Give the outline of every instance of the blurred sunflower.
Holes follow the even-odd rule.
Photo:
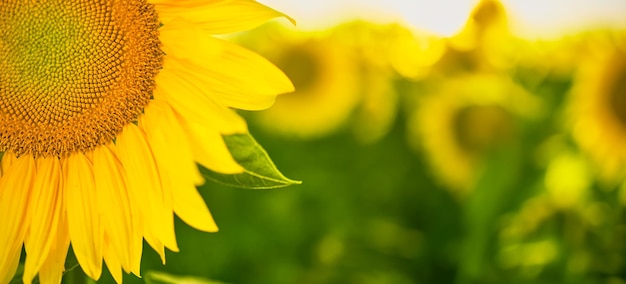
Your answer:
[[[362,82],[360,90],[360,102],[354,112],[354,117],[351,126],[354,134],[360,143],[374,143],[386,135],[393,124],[395,120],[398,107],[399,99],[390,74],[382,70],[377,70],[363,65],[360,76]]]
[[[369,66],[376,66],[377,68],[384,69],[391,67],[389,59],[390,46],[396,35],[395,31],[399,27],[395,24],[382,25],[362,20],[357,20],[344,23],[329,30],[332,41],[348,48],[353,56],[360,62],[365,63]]]
[[[510,67],[511,63],[515,61],[510,58],[517,55],[519,51],[516,48],[516,42],[510,31],[508,18],[506,10],[503,4],[498,0],[481,0],[472,11],[461,31],[447,39],[447,48],[436,67],[439,72],[450,72],[455,73],[461,71],[467,71],[471,72],[479,70],[487,71],[504,69]]]
[[[272,108],[255,114],[255,122],[267,131],[281,135],[307,139],[321,137],[329,134],[344,126],[349,117],[359,100],[359,91],[357,71],[357,66],[346,48],[330,40],[327,35],[322,32],[296,32],[283,30],[281,26],[269,26],[267,30],[262,29],[257,33],[250,33],[240,40],[248,44],[250,48],[264,55],[284,71],[294,84],[296,91],[292,93],[281,96]],[[275,46],[282,46],[278,50]]]
[[[480,74],[448,79],[432,93],[421,98],[409,122],[410,142],[417,151],[424,151],[435,176],[439,178],[444,185],[462,196],[469,192],[477,179],[482,161],[486,154],[512,141],[517,135],[517,120],[520,115],[535,111],[537,105],[527,93],[508,78],[494,75]]]
[[[429,74],[433,65],[440,60],[446,49],[446,45],[443,39],[430,34],[415,31],[396,25],[390,29],[391,39],[387,46],[388,49],[386,53],[393,68],[397,72],[403,77],[413,80],[418,80],[426,78]]]
[[[612,37],[619,36],[608,30],[590,30],[575,34],[569,34],[562,37],[547,39],[541,39],[516,42],[518,48],[516,62],[515,60],[516,76],[526,78],[517,78],[526,81],[526,87],[533,91],[540,85],[556,81],[571,83],[577,71],[581,66],[580,63],[582,58],[581,54],[589,55],[596,54],[599,46],[604,46],[611,45]],[[533,78],[528,78],[528,73],[532,73]],[[559,94],[566,92],[557,92]]]
[[[483,44],[489,44],[496,43],[497,39],[505,36],[509,34],[509,26],[507,13],[503,4],[498,0],[481,0],[474,8],[461,31],[452,38],[452,43],[461,49],[471,49]]]
[[[0,283],[8,283],[16,271],[23,245],[26,252],[23,281],[30,284],[38,273],[40,283],[60,283],[70,243],[81,267],[90,278],[97,279],[101,276],[103,259],[117,283],[122,281],[122,270],[139,275],[143,239],[165,259],[164,247],[177,252],[173,213],[198,230],[213,232],[218,230],[195,186],[203,183],[195,162],[220,173],[237,173],[243,170],[230,154],[221,135],[247,132],[246,123],[229,108],[258,109],[271,106],[276,94],[292,91],[292,84],[280,70],[258,55],[213,36],[254,27],[272,18],[285,15],[255,2],[247,0],[185,1],[163,0],[65,0],[29,1],[9,0],[0,2],[0,147],[2,151],[0,187],[0,214],[3,224],[0,228]]]
[[[601,178],[607,181],[619,181],[626,177],[626,150],[624,146],[626,142],[626,49],[620,49],[619,43],[613,43],[609,41],[597,42],[593,52],[589,54],[581,64],[572,89],[570,109],[573,120],[573,135],[580,146],[596,162]]]
[[[418,45],[420,49],[412,50],[413,47],[418,47],[415,43],[417,39],[409,30],[397,24],[377,24],[365,21],[351,21],[335,27],[330,31],[332,40],[347,48],[354,59],[358,81],[358,93],[359,101],[353,113],[350,125],[357,139],[363,143],[373,143],[385,135],[389,130],[395,120],[398,108],[399,99],[398,92],[394,85],[395,81],[399,76],[414,79],[425,75],[430,58],[423,58],[432,53],[430,45],[425,47]],[[400,57],[404,60],[403,64],[398,62]]]

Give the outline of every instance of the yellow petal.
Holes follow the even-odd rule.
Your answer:
[[[117,254],[117,252],[112,243],[110,238],[105,235],[104,244],[104,249],[103,254],[105,262],[109,270],[116,283],[122,283],[122,271],[121,267],[122,265]]]
[[[284,14],[255,1],[247,0],[196,1],[188,1],[171,0],[167,1],[149,1],[156,4],[156,9],[159,14],[159,18],[166,26],[178,18],[182,18],[202,27],[207,32],[213,34],[222,34],[229,33],[251,29],[260,25],[274,18],[281,17],[285,17],[295,25],[295,20]]]
[[[40,270],[39,275],[40,283],[46,283],[57,284],[61,283],[62,277],[65,267],[65,261],[69,247],[70,239],[65,206],[64,200],[62,201],[61,210],[62,213],[59,222],[58,229],[56,235],[50,235],[53,242],[47,258]],[[63,191],[63,187],[61,187],[60,191]]]
[[[62,179],[61,166],[58,158],[54,157],[37,159],[37,174],[34,181],[30,203],[31,213],[30,230],[25,242],[25,247],[27,255],[23,277],[24,282],[30,282],[38,272],[47,258],[54,238],[49,237],[56,235],[59,225],[59,221],[61,217],[62,193],[61,189],[62,185]]]
[[[0,163],[0,172],[4,175],[10,166],[16,159],[15,155],[11,152],[5,152]]]
[[[213,97],[202,94],[204,92],[196,82],[190,81],[182,74],[166,68],[160,72],[157,78],[158,82],[154,95],[155,99],[161,99],[167,101],[179,114],[208,123],[214,124],[214,127],[218,129],[220,133],[229,134],[247,132],[246,122],[233,111],[217,101]]]
[[[166,102],[155,100],[146,108],[140,123],[155,154],[155,158],[161,176],[164,189],[172,194],[174,211],[184,221],[193,227],[200,230],[213,232],[217,231],[217,227],[202,198],[194,186],[198,178],[202,179],[194,162],[189,143],[187,142],[185,133],[178,123],[174,113]]]
[[[162,69],[159,75],[160,80],[154,92],[155,99],[162,99],[172,106],[178,120],[185,132],[192,150],[195,160],[207,168],[224,173],[239,173],[244,170],[235,161],[226,147],[221,134],[247,133],[247,127],[244,120],[231,110],[223,106],[206,96],[197,96],[201,92],[195,86],[187,82],[178,74],[167,69]]]
[[[243,172],[243,168],[235,161],[226,145],[222,136],[218,130],[214,128],[214,123],[199,123],[199,118],[191,117],[188,113],[184,116],[177,112],[176,113],[178,120],[185,132],[192,149],[194,158],[197,162],[205,167],[214,171],[226,174],[234,174]]]
[[[35,176],[35,162],[31,156],[25,155],[15,161],[11,166],[7,168],[4,175],[0,180],[0,215],[3,219],[0,228],[0,243],[3,247],[0,250],[0,283],[8,283],[14,274],[17,268],[20,256],[22,246],[29,223],[27,206],[31,195],[30,193]]]
[[[140,271],[141,259],[143,251],[144,227],[146,223],[142,217],[143,212],[141,208],[145,208],[145,206],[140,206],[142,201],[144,203],[143,197],[137,193],[133,193],[128,185],[128,181],[127,172],[119,158],[118,150],[116,144],[110,143],[105,146],[114,157],[115,162],[122,171],[122,175],[126,184],[127,196],[130,204],[135,206],[130,206],[132,219],[130,251],[129,249],[131,266],[129,271],[141,278]]]
[[[93,279],[99,279],[102,268],[102,253],[103,233],[95,186],[93,168],[91,163],[83,153],[74,153],[67,158],[63,166],[63,170],[65,175],[66,186],[65,199],[67,203],[67,214],[70,236],[73,250],[80,265],[86,274]]]
[[[202,91],[199,95],[205,96],[220,103],[222,105],[229,107],[246,110],[262,110],[271,107],[274,103],[279,92],[265,92],[260,88],[252,88],[243,82],[233,82],[236,80],[242,80],[245,78],[235,78],[237,76],[230,76],[234,78],[227,78],[222,75],[204,68],[199,68],[188,61],[182,60],[178,60],[173,57],[167,57],[163,66],[169,71],[174,71],[196,86]]]
[[[167,170],[168,179],[171,179],[171,184],[177,184],[182,182],[194,185],[200,185],[204,183],[204,179],[201,175],[193,159],[192,151],[183,128],[180,125],[174,112],[167,102],[159,100],[152,100],[149,105],[145,108],[144,113],[140,120],[140,125],[144,131],[158,163],[164,165],[163,170]],[[176,148],[176,152],[171,150]]]
[[[160,255],[164,263],[165,261],[164,246],[174,251],[178,250],[175,237],[172,202],[170,195],[166,195],[162,187],[158,170],[150,147],[146,140],[145,135],[138,127],[133,124],[127,124],[117,138],[116,148],[118,157],[122,163],[126,171],[128,180],[128,191],[137,202],[132,204],[138,206],[140,218],[144,219],[143,230],[145,239]]]
[[[160,28],[160,38],[163,43],[163,50],[166,54],[164,65],[164,69],[171,68],[179,70],[186,69],[185,76],[194,75],[189,80],[200,85],[206,94],[219,98],[222,102],[228,106],[245,109],[260,109],[269,107],[273,101],[273,97],[280,94],[294,91],[293,85],[287,76],[278,68],[263,57],[237,45],[224,40],[215,38],[202,30],[180,20]],[[178,65],[168,62],[174,60]]]
[[[6,251],[3,257],[7,257],[6,262],[0,264],[4,267],[0,267],[0,273],[7,273],[5,274],[0,274],[0,283],[9,283],[16,271],[19,264],[20,257],[21,253],[21,245],[11,245],[11,246],[3,248]],[[28,284],[31,282],[26,282],[24,283]]]
[[[135,242],[133,239],[133,224],[131,206],[129,199],[125,173],[120,162],[107,147],[97,147],[93,152],[93,157],[94,177],[97,195],[102,218],[102,223],[107,241],[107,246],[115,253],[109,253],[108,257],[116,257],[116,262],[120,262],[125,271],[130,272],[132,264],[132,251],[131,247]],[[112,268],[107,261],[110,272],[120,267]],[[105,253],[105,262],[108,256]],[[115,211],[110,209],[115,207]]]
[[[209,232],[217,232],[218,228],[214,220],[201,195],[197,191],[196,187],[186,186],[181,186],[176,188],[176,192],[174,195],[174,209],[176,213],[185,223],[198,230]]]

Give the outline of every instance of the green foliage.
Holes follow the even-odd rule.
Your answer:
[[[9,283],[10,284],[15,284],[22,283],[22,278],[24,271],[24,264],[22,263],[20,263],[16,272],[16,273],[13,278]]]
[[[162,272],[154,271],[150,271],[145,274],[145,283],[148,284],[226,284],[223,282],[214,281],[197,277],[181,276],[177,276]]]
[[[223,137],[234,159],[244,168],[244,172],[240,174],[223,174],[214,172],[205,168],[201,168],[202,175],[208,179],[225,185],[249,189],[265,189],[278,188],[301,183],[287,178],[279,171],[271,160],[267,153],[256,141],[250,134],[236,134]]]

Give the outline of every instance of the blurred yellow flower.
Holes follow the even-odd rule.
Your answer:
[[[544,240],[526,243],[516,243],[503,248],[500,252],[499,257],[500,264],[509,269],[518,266],[523,268],[544,266],[556,260],[559,255],[559,247],[555,240],[548,239]]]
[[[484,71],[508,69],[512,64],[519,51],[516,44],[518,40],[514,38],[509,28],[509,24],[506,10],[502,3],[498,0],[481,0],[473,10],[464,26],[460,32],[447,39],[447,48],[440,61],[436,66],[439,72],[450,72],[454,73],[462,71],[469,72],[480,70]]]
[[[238,173],[244,169],[232,158],[221,135],[247,132],[245,121],[228,108],[259,109],[271,106],[276,94],[292,91],[293,85],[280,70],[256,54],[212,36],[252,28],[270,19],[285,15],[253,1],[245,0],[222,1],[128,0],[97,1],[81,0],[72,2],[57,0],[31,2],[8,0],[0,4],[0,145],[2,151],[0,187],[0,244],[0,283],[8,283],[16,271],[23,246],[26,252],[23,281],[29,284],[38,273],[40,283],[60,283],[66,257],[70,244],[83,271],[94,280],[100,277],[104,261],[117,283],[122,282],[122,270],[139,275],[143,239],[165,259],[164,249],[178,250],[174,229],[174,213],[194,228],[211,232],[218,230],[195,186],[203,183],[195,162],[220,173]]]
[[[548,193],[553,203],[556,207],[565,209],[574,207],[585,199],[591,185],[592,179],[588,165],[584,159],[575,155],[567,153],[563,153],[553,159],[550,163],[545,175],[544,183]]]
[[[391,67],[388,58],[389,48],[392,40],[396,37],[395,30],[397,25],[383,25],[363,20],[357,20],[344,23],[329,30],[330,35],[333,41],[348,48],[353,57],[357,59],[362,64],[369,66],[375,66],[376,68],[385,69]]]
[[[414,80],[424,79],[429,75],[432,67],[443,55],[446,49],[446,44],[444,40],[438,37],[417,31],[413,31],[395,24],[390,31],[392,35],[388,47],[387,56],[392,67],[402,76]]]
[[[349,47],[364,65],[371,66],[377,69],[394,71],[403,77],[415,80],[422,79],[428,75],[431,66],[439,60],[445,50],[445,43],[440,37],[416,30],[412,30],[399,24],[378,24],[361,20],[348,22],[333,28],[332,35],[335,41]]]
[[[594,58],[594,54],[598,53],[600,47],[609,45],[612,37],[620,35],[606,30],[591,30],[579,33],[551,39],[545,39],[528,41],[516,42],[518,49],[517,53],[518,55],[516,62],[517,68],[525,68],[530,69],[543,75],[538,78],[537,83],[539,83],[548,76],[564,81],[570,81],[577,71],[580,66],[581,59],[588,58]],[[623,38],[622,41],[626,42]]]
[[[425,76],[429,68],[437,59],[430,58],[438,55],[433,51],[432,42],[424,43],[424,46],[415,42],[419,39],[407,29],[397,24],[382,25],[364,21],[351,21],[332,29],[331,34],[332,41],[347,47],[354,59],[358,80],[358,87],[359,103],[355,110],[351,125],[356,137],[360,142],[367,143],[375,142],[386,134],[395,120],[400,98],[394,83],[398,76],[407,77],[412,76],[411,79]]]
[[[529,115],[536,111],[537,104],[524,90],[506,77],[484,74],[462,76],[446,80],[431,93],[420,98],[409,124],[411,143],[418,152],[423,150],[435,174],[443,184],[462,196],[471,190],[479,174],[482,160],[487,153],[511,141],[517,134],[516,118],[522,115]]]
[[[600,177],[605,181],[621,181],[626,175],[626,116],[626,50],[623,43],[605,40],[595,42],[594,48],[582,58],[578,74],[576,75],[570,98],[570,112],[573,124],[573,136],[580,146],[594,161],[598,167]]]
[[[387,71],[369,67],[363,66],[361,71],[360,80],[360,102],[354,112],[354,118],[351,125],[354,134],[360,143],[372,143],[377,141],[386,135],[394,123],[398,109],[399,100],[397,92],[390,77],[393,76]]]
[[[496,44],[498,40],[510,33],[507,13],[503,4],[498,0],[481,0],[474,8],[461,31],[450,40],[454,46],[462,50],[473,49],[480,45],[487,44]]]
[[[295,87],[296,91],[279,97],[272,108],[255,114],[255,121],[267,131],[281,135],[305,139],[318,138],[329,134],[344,126],[359,100],[358,66],[349,50],[344,46],[332,41],[325,32],[301,32],[289,31],[277,25],[272,25],[258,31],[245,35],[241,40],[246,43],[254,50],[264,55],[282,69],[293,82]]]

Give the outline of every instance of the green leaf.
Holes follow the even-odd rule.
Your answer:
[[[176,276],[172,275],[162,272],[155,271],[151,271],[144,274],[146,284],[225,284],[224,282],[220,282],[201,278],[197,277],[183,276]]]
[[[286,178],[276,167],[266,152],[250,134],[236,134],[223,137],[234,159],[244,168],[244,172],[240,174],[225,174],[217,173],[202,167],[200,167],[202,175],[208,179],[225,185],[249,189],[267,189],[278,188],[301,183],[300,181],[296,181]]]
[[[9,284],[13,284],[24,283],[22,282],[22,278],[24,271],[24,264],[22,263],[20,263],[15,274]]]

